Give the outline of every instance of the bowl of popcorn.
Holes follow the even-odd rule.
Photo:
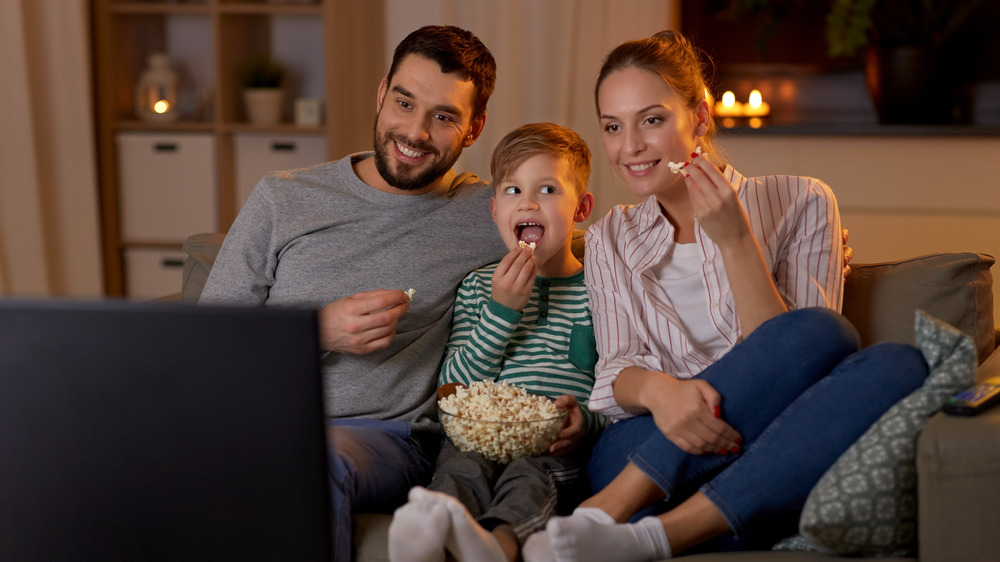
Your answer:
[[[492,461],[505,464],[517,458],[542,454],[548,451],[563,426],[567,410],[556,407],[550,398],[531,394],[517,386],[503,383],[497,384],[490,381],[476,381],[467,388],[459,386],[454,393],[439,399],[440,418],[446,434],[460,451],[477,452]]]

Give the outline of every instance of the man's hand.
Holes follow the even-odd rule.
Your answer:
[[[847,228],[842,228],[842,244],[844,248],[844,258],[843,277],[846,279],[851,273],[851,269],[850,262],[853,258],[854,251],[848,244],[849,232]]]
[[[534,284],[537,268],[532,249],[528,248],[514,247],[500,262],[492,277],[492,298],[497,302],[515,311],[521,311],[529,301]]]
[[[562,395],[554,401],[555,407],[568,409],[564,426],[557,435],[557,439],[550,447],[549,452],[554,455],[564,455],[573,451],[579,444],[585,435],[583,415],[576,398],[571,395]]]
[[[323,350],[342,353],[363,354],[387,347],[394,336],[397,320],[409,309],[409,299],[403,290],[381,290],[359,293],[330,303],[319,311],[319,324],[320,346]]]

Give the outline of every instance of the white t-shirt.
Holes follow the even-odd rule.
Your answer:
[[[728,343],[714,326],[710,315],[708,294],[704,279],[703,267],[704,259],[699,245],[695,243],[679,244],[673,245],[659,264],[651,268],[662,286],[688,334],[689,340],[697,349],[708,356],[712,356],[728,347]]]

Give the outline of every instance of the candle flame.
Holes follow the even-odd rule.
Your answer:
[[[735,94],[731,91],[725,91],[722,97],[722,103],[724,107],[730,108],[735,105]]]
[[[751,91],[748,101],[749,105],[753,108],[757,109],[761,107],[762,103],[762,93],[758,90],[755,89]]]
[[[153,111],[159,114],[166,113],[170,108],[170,104],[165,100],[157,100],[153,105]]]

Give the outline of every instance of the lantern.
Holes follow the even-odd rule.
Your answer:
[[[144,121],[157,122],[172,122],[177,120],[179,116],[177,105],[177,75],[171,67],[169,56],[162,53],[154,53],[149,56],[147,69],[142,73],[136,89],[136,112],[138,117]]]

